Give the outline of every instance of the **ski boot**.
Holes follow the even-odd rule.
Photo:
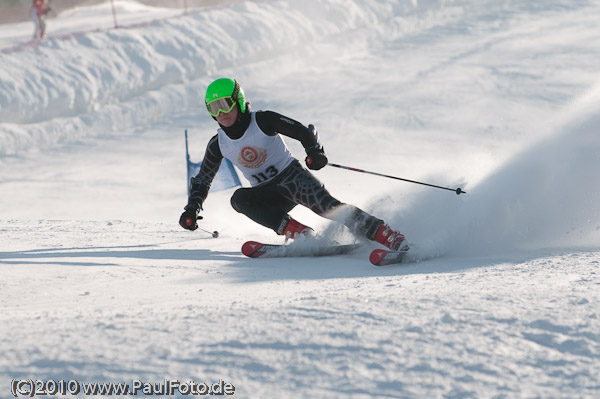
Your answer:
[[[373,240],[383,245],[393,251],[405,250],[409,248],[408,247],[404,235],[391,229],[391,228],[384,223],[383,222],[378,229]]]
[[[290,217],[283,231],[283,235],[285,236],[285,242],[291,239],[295,239],[299,237],[303,237],[307,238],[314,235],[314,230],[307,226]]]

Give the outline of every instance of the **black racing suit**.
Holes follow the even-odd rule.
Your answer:
[[[354,233],[372,240],[383,221],[370,215],[354,206],[343,203],[333,197],[319,180],[295,160],[270,181],[251,188],[241,188],[235,191],[231,199],[231,204],[233,208],[261,225],[271,228],[278,234],[282,234],[289,217],[288,213],[298,204],[305,206],[320,216],[342,223]],[[258,126],[266,134],[271,136],[281,134],[301,142],[304,148],[308,149],[320,145],[312,131],[300,123],[275,112],[269,111],[257,111],[255,115]],[[208,143],[201,169],[196,177],[192,178],[188,205],[201,207],[208,194],[211,183],[219,168],[223,158],[218,141],[218,135],[214,135]],[[221,126],[227,136],[235,140],[243,136],[250,123],[250,114],[247,110],[234,125],[228,128]]]

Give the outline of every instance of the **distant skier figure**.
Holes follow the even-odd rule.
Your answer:
[[[286,136],[301,142],[307,154],[305,161],[309,169],[318,170],[327,165],[328,161],[316,130],[311,124],[307,127],[292,119],[272,111],[251,111],[242,89],[236,80],[227,78],[214,80],[206,89],[205,103],[209,113],[219,124],[218,133],[209,140],[199,174],[191,179],[188,202],[179,222],[184,229],[193,230],[198,229],[197,220],[214,178],[224,157],[237,166],[251,183],[252,188],[241,188],[235,191],[231,199],[232,208],[256,222],[273,230],[278,234],[294,239],[299,235],[313,235],[313,229],[290,217],[288,213],[299,203],[321,216],[342,223],[355,234],[377,242],[393,250],[398,250],[405,241],[404,235],[391,229],[383,221],[351,205],[345,204],[334,198],[317,178],[300,164],[291,154],[281,136]]]
[[[45,33],[46,24],[45,23],[45,15],[51,10],[47,5],[45,0],[33,0],[32,5],[30,9],[30,17],[34,24],[34,30],[33,39],[40,39],[44,37]]]

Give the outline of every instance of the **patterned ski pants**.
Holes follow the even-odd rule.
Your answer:
[[[307,170],[296,160],[274,179],[262,185],[250,188],[241,188],[235,191],[231,199],[231,205],[237,211],[247,216],[254,221],[273,230],[278,234],[282,234],[285,220],[289,217],[288,213],[297,205],[303,205],[322,217],[344,224],[355,234],[372,240],[378,227],[384,222],[352,205],[345,204],[333,197],[319,180]]]

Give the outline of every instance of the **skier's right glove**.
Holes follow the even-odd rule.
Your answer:
[[[181,216],[179,220],[179,224],[185,229],[193,231],[199,228],[198,227],[197,220],[203,219],[199,214],[200,208],[196,205],[189,204],[184,208],[185,210]]]

